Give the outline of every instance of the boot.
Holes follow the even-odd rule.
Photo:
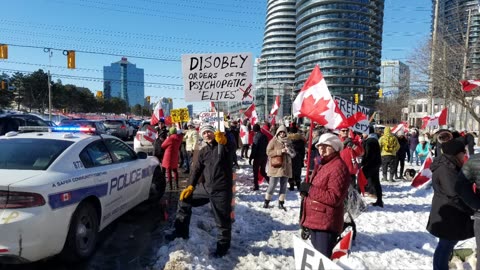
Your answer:
[[[373,206],[378,206],[382,208],[384,207],[383,201],[381,201],[377,200],[376,202],[371,204]]]
[[[176,180],[175,181],[175,189],[179,190],[179,183],[178,179]]]
[[[169,186],[170,190],[173,190],[173,184],[171,180],[169,182]]]
[[[292,191],[294,190],[294,184],[293,183],[289,183],[289,190]]]
[[[287,210],[284,206],[284,201],[279,201],[279,207],[278,205],[279,209],[285,210],[283,211],[287,211]]]
[[[254,191],[258,191],[259,189],[259,185],[258,184],[254,184],[254,186],[252,190]]]
[[[230,245],[228,244],[223,244],[217,243],[217,246],[215,252],[214,251],[213,256],[216,258],[220,258],[226,255],[229,249]]]
[[[270,200],[265,200],[263,206],[263,208],[268,208],[269,206],[269,204]]]

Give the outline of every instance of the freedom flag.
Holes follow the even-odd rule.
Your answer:
[[[418,188],[425,185],[426,183],[430,182],[432,177],[432,173],[430,169],[430,166],[433,160],[432,161],[432,156],[430,152],[429,153],[427,157],[422,165],[420,170],[415,176],[412,180],[411,186]]]
[[[462,86],[462,90],[466,92],[470,92],[471,91],[479,86],[480,86],[480,80],[461,80],[460,83]]]
[[[337,129],[348,128],[355,126],[355,124],[359,122],[367,119],[367,116],[361,112],[357,112],[349,117],[347,119],[341,111],[342,122],[337,126]],[[338,104],[337,107],[338,109]]]
[[[254,125],[257,121],[258,117],[255,108],[255,104],[251,104],[246,110],[244,113],[244,115],[248,117],[252,125]]]
[[[161,102],[159,100],[156,105],[152,114],[152,116],[150,122],[151,125],[156,125],[162,117],[163,118],[164,118],[164,114],[163,110],[161,106]]]
[[[423,123],[421,128],[424,129],[424,128],[432,126],[436,126],[447,125],[447,119],[448,113],[447,108],[445,108],[438,112],[433,116],[427,116],[423,118],[422,119]]]
[[[345,117],[336,104],[330,93],[327,85],[318,65],[316,65],[311,74],[305,83],[302,89],[296,98],[293,104],[293,113],[295,117],[307,117],[321,125],[325,126],[326,128],[335,129],[345,120]]]

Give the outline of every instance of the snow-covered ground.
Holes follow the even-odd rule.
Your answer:
[[[274,193],[274,200],[268,210],[262,207],[267,186],[264,182],[258,191],[251,191],[253,179],[251,166],[245,161],[240,161],[241,167],[237,172],[237,189],[236,220],[233,226],[231,249],[225,257],[217,259],[210,256],[216,245],[216,228],[213,216],[208,205],[194,209],[190,229],[190,236],[189,240],[177,239],[165,245],[158,250],[159,259],[155,269],[294,269],[294,249],[292,235],[300,236],[299,223],[298,224],[300,197],[297,191],[287,191],[286,212],[278,208],[278,193]],[[433,192],[431,188],[417,189],[410,186],[410,182],[403,181],[392,183],[382,182],[384,208],[369,206],[366,212],[356,219],[357,229],[357,237],[353,244],[350,256],[341,258],[337,264],[346,269],[432,269],[433,253],[438,240],[427,232],[426,228]],[[472,247],[472,240],[458,244]],[[408,163],[405,168],[413,168]],[[413,166],[418,172],[419,166]],[[367,202],[374,202],[367,198]]]

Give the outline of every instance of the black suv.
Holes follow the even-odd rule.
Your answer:
[[[41,118],[37,116],[29,114],[22,114],[10,114],[0,115],[0,136],[4,135],[8,132],[13,131],[18,131],[19,127],[24,126],[48,126],[48,124]]]

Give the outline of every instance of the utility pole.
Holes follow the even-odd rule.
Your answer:
[[[467,26],[465,40],[465,48],[462,71],[462,80],[466,80],[466,69],[468,61],[469,41],[470,30],[471,24],[471,13],[472,11],[470,7],[468,10]],[[466,129],[467,128],[468,118],[468,112],[466,106],[465,108],[461,108],[460,113],[460,126],[462,130]],[[467,99],[465,98],[465,94],[462,90],[462,94],[464,95],[464,100],[467,104]],[[462,117],[462,115],[465,110],[465,117]],[[472,105],[473,103],[473,97],[472,99]]]
[[[433,78],[434,72],[434,66],[435,56],[436,44],[437,36],[438,22],[439,4],[439,0],[435,0],[434,22],[433,28],[432,39],[431,52],[431,56],[429,68],[430,83],[429,86],[429,97],[428,101],[427,112],[429,116],[433,114],[433,100],[434,82]]]
[[[47,74],[48,92],[48,107],[49,121],[53,120],[52,119],[52,106],[51,87],[51,76],[50,74],[51,58],[53,54],[53,53],[50,48],[44,48],[44,52],[48,53],[49,57],[49,66]]]

